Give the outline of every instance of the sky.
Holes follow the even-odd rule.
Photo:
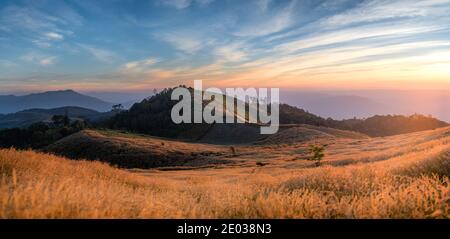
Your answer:
[[[450,89],[450,0],[359,0],[290,0],[286,1],[266,0],[135,0],[78,0],[74,1],[38,0],[0,0],[0,92],[35,91],[70,89],[85,91],[118,91],[129,92],[176,86],[181,84],[192,85],[194,80],[203,80],[206,87],[275,87],[294,89]]]

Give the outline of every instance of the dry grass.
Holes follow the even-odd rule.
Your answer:
[[[148,168],[161,167],[184,166],[199,166],[211,164],[225,164],[229,162],[226,158],[216,157],[232,153],[227,148],[206,144],[200,144],[183,142],[155,137],[146,137],[137,135],[121,133],[114,131],[105,131],[83,130],[60,140],[46,148],[48,152],[74,159],[84,158],[85,159],[102,161],[125,168]]]
[[[335,141],[328,149],[325,166],[317,168],[304,161],[286,160],[304,145],[287,145],[275,147],[253,146],[245,150],[257,152],[254,157],[270,154],[266,160],[272,164],[262,167],[254,165],[180,171],[137,170],[129,171],[115,168],[99,162],[75,161],[30,151],[0,150],[0,218],[450,218],[450,186],[449,181],[450,159],[449,128],[387,138]]]

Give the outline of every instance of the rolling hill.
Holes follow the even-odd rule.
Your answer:
[[[45,148],[45,151],[75,159],[81,158],[93,160],[98,160],[122,167],[129,168],[148,168],[178,166],[196,166],[212,164],[223,164],[230,161],[220,156],[232,153],[229,149],[225,147],[203,144],[190,143],[155,137],[123,133],[115,131],[104,131],[84,130],[62,139]]]
[[[233,125],[217,124],[200,140],[192,141],[182,141],[145,135],[132,134],[124,132],[107,130],[84,130],[64,138],[48,146],[43,150],[73,159],[82,158],[92,160],[98,160],[122,167],[129,168],[151,168],[160,167],[212,165],[238,162],[230,160],[238,154],[253,154],[256,147],[264,145],[285,145],[302,144],[315,141],[332,141],[344,139],[366,139],[370,137],[359,133],[316,126],[305,125],[301,126],[294,125],[290,126],[285,126],[275,135],[260,135],[257,127],[249,125]]]
[[[322,166],[318,167],[313,162],[306,160],[309,141],[280,145],[270,145],[237,146],[234,153],[230,149],[217,156],[216,161],[225,156],[228,161],[218,161],[208,167],[196,163],[204,160],[205,155],[199,154],[186,159],[185,165],[171,168],[141,169],[119,169],[100,162],[87,162],[81,158],[77,161],[32,151],[17,151],[13,149],[0,149],[0,218],[437,218],[450,218],[449,192],[450,156],[450,127],[382,138],[348,139],[339,139],[320,141],[329,143]],[[222,153],[222,148],[201,144],[187,144],[155,138],[150,139],[116,133],[100,136],[95,132],[84,132],[100,142],[95,146],[115,144],[126,154],[126,148],[137,144],[144,147],[141,151],[150,150],[175,153],[199,152]],[[82,147],[91,146],[85,142]],[[158,146],[164,143],[167,147]]]

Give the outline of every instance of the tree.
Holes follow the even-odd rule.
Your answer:
[[[317,167],[321,165],[321,161],[324,157],[325,155],[324,153],[326,145],[310,145],[309,147],[309,151],[310,157],[307,159],[310,160],[315,161]]]
[[[51,121],[52,119],[53,124],[57,126],[68,126],[70,124],[70,120],[68,116],[66,115],[53,115]]]
[[[56,115],[52,117],[53,123],[49,124],[41,122],[35,123],[26,128],[16,128],[0,130],[0,148],[8,148],[12,147],[20,149],[26,149],[30,148],[35,149],[42,149],[62,138],[82,130],[86,127],[86,122],[79,120],[69,123],[69,117],[62,115]]]
[[[71,123],[70,127],[74,129],[72,130],[79,131],[85,128],[86,127],[86,123],[84,121],[80,120],[78,120],[74,121],[73,123]]]
[[[116,112],[124,110],[123,109],[123,105],[121,104],[116,104],[112,106],[112,111]]]

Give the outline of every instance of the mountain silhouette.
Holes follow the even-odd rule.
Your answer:
[[[102,112],[110,111],[112,103],[106,102],[97,98],[81,94],[72,90],[62,90],[60,91],[49,91],[41,93],[35,93],[21,96],[7,95],[0,96],[0,114],[4,114],[13,113],[24,110],[37,108],[44,109],[48,109],[69,106],[76,106],[91,109]]]

